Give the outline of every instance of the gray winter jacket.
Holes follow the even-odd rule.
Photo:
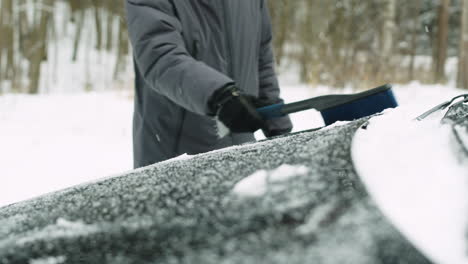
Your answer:
[[[233,82],[245,93],[273,103],[280,101],[278,83],[275,75],[273,54],[271,44],[272,35],[270,21],[265,0],[126,0],[126,7],[130,38],[133,46],[136,77],[135,83],[136,87],[134,121],[134,164],[136,168],[148,165],[186,153],[195,154],[255,140],[253,134],[231,134],[222,139],[218,139],[215,121],[207,115],[208,111],[207,102],[214,91]],[[274,125],[279,127],[290,126],[289,118],[274,120]]]

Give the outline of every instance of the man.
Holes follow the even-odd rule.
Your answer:
[[[270,121],[263,121],[254,110],[258,107],[280,102],[278,82],[274,70],[274,63],[271,41],[272,37],[270,20],[266,0],[127,0],[126,4],[129,32],[134,52],[136,79],[136,88],[134,122],[134,168],[142,167],[186,153],[196,154],[255,140],[252,133],[261,128],[267,137],[279,135],[290,132],[293,127],[288,116]],[[220,138],[216,118],[232,131],[227,136]]]

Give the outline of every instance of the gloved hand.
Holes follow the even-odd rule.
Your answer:
[[[289,133],[292,131],[293,127],[292,123],[288,115],[283,117],[277,118],[265,121],[262,130],[264,134],[267,138],[284,135]],[[276,101],[261,99],[256,99],[254,102],[255,108],[259,108],[264,107],[270,105],[277,104],[282,102],[282,100],[276,100]]]
[[[250,132],[252,133],[260,129],[265,127],[265,123],[258,113],[257,113],[255,105],[253,103],[254,98],[250,96],[241,94],[239,89],[234,85],[229,85],[216,91],[209,101],[209,108],[212,115],[216,115],[221,122],[232,132],[237,133],[246,133]]]

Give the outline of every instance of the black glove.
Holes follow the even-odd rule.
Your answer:
[[[262,130],[264,134],[267,138],[279,136],[290,133],[292,131],[293,127],[292,123],[288,115],[283,117],[277,118],[265,121],[264,126]],[[262,99],[257,99],[254,103],[255,107],[258,108],[271,105],[276,104],[283,102],[281,99],[275,101]]]
[[[250,132],[252,133],[260,129],[265,127],[265,123],[259,114],[257,113],[255,105],[253,103],[253,97],[241,94],[239,89],[233,85],[229,85],[216,91],[209,101],[209,108],[212,115],[216,115],[220,121],[234,133],[246,133]]]

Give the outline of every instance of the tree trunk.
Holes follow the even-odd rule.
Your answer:
[[[307,83],[311,82],[311,75],[312,71],[311,67],[312,59],[312,55],[311,48],[313,40],[313,37],[311,29],[314,23],[314,17],[309,14],[301,17],[302,21],[300,21],[298,43],[300,47],[299,57],[300,69],[300,82]],[[301,6],[306,10],[312,10],[315,6],[315,2],[311,0],[304,2]]]
[[[76,16],[75,22],[76,24],[76,30],[74,42],[73,49],[72,61],[75,62],[77,61],[79,49],[79,46],[81,39],[83,27],[84,26],[85,10],[81,9],[77,11],[76,12],[73,16]]]
[[[119,35],[118,52],[115,70],[114,73],[114,79],[118,79],[118,78],[121,72],[122,73],[125,68],[126,63],[125,59],[127,56],[129,52],[129,42],[127,32],[127,25],[125,21],[126,20],[120,19],[119,31]]]
[[[18,54],[19,60],[25,59],[29,61],[29,59],[33,50],[34,41],[31,36],[34,32],[34,28],[31,28],[30,23],[31,18],[28,14],[26,9],[20,9],[18,13],[18,26],[17,24],[19,38],[18,39]],[[19,64],[16,69],[16,76],[23,77],[28,71],[29,65],[24,65]],[[24,92],[27,87],[24,87],[24,85],[20,78],[17,79],[14,85],[19,91]],[[17,0],[18,6],[26,6],[28,0]]]
[[[386,59],[390,58],[392,54],[394,45],[394,36],[396,25],[395,26],[396,6],[396,0],[386,0],[385,4],[385,8],[383,14],[383,29],[381,43],[381,50],[383,58]]]
[[[114,27],[114,17],[113,13],[110,12],[110,10],[108,10],[107,24],[106,45],[106,49],[109,53],[112,49],[113,45]]]
[[[2,13],[1,28],[2,26],[1,34],[2,42],[1,40],[2,45],[0,49],[3,51],[3,56],[5,56],[4,60],[6,60],[4,65],[3,78],[5,80],[13,80],[15,77],[15,71],[14,48],[13,50],[14,44],[13,15],[13,0],[3,0],[1,8]]]
[[[44,9],[41,11],[40,22],[39,26],[35,32],[35,49],[31,56],[29,78],[30,78],[29,93],[32,94],[37,94],[39,91],[39,84],[41,72],[41,68],[42,62],[46,57],[47,45],[47,36],[49,23],[52,13],[48,10]],[[52,7],[54,0],[43,0],[43,5],[46,7]]]
[[[441,0],[438,13],[438,29],[436,37],[435,57],[433,59],[434,81],[437,83],[445,81],[445,66],[447,57],[448,41],[449,12],[450,0]]]
[[[410,13],[413,18],[412,21],[413,25],[412,26],[412,32],[410,54],[410,61],[408,75],[408,80],[411,81],[415,79],[415,59],[417,54],[418,42],[418,38],[420,33],[419,24],[420,26],[420,21],[419,14],[421,6],[421,0],[414,0],[411,4],[411,11]]]
[[[280,65],[284,56],[285,45],[291,33],[295,18],[295,9],[299,1],[283,0],[277,0],[275,1],[269,1],[270,12],[272,16],[272,20],[274,33],[275,37],[273,41],[277,64]]]
[[[0,94],[2,93],[3,89],[3,79],[4,81],[3,74],[3,70],[4,72],[3,65],[3,53],[5,49],[5,43],[4,38],[0,38]],[[4,13],[4,9],[3,7],[4,3],[5,2],[1,1],[0,8],[0,36],[3,36],[5,33],[3,24],[4,16],[3,11]]]
[[[394,38],[396,26],[395,20],[396,16],[396,0],[386,0],[385,2],[383,16],[383,26],[381,38],[381,50],[380,61],[376,64],[378,64],[377,71],[377,80],[384,82],[394,82],[391,79],[388,68],[391,64],[391,60],[393,52],[395,40]]]
[[[101,50],[102,46],[102,23],[100,7],[98,2],[100,2],[98,0],[94,0],[92,1],[94,10],[95,17],[96,37],[96,48],[97,50]]]
[[[457,81],[457,86],[461,88],[468,89],[468,0],[463,0],[462,2],[463,8],[462,8],[461,31],[460,37],[459,58],[458,72]]]

